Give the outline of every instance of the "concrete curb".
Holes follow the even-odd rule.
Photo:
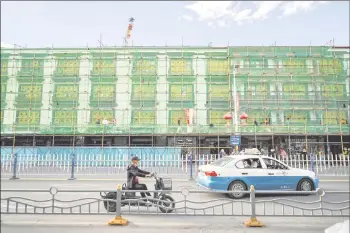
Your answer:
[[[39,226],[52,226],[50,227],[59,226],[83,226],[87,227],[96,226],[102,227],[100,226],[108,226],[108,221],[107,218],[105,222],[71,222],[58,222],[56,221],[52,222],[28,221],[2,221],[1,225],[4,226],[34,226],[32,225]],[[131,227],[138,227],[159,228],[194,228],[203,227],[203,224],[199,223],[182,223],[160,222],[155,223],[149,222],[139,222],[129,221],[128,226]]]
[[[72,223],[66,222],[60,222],[54,221],[56,222],[52,222],[28,221],[4,221],[4,219],[1,223],[2,226],[30,226],[34,225],[47,226],[98,226],[107,225],[107,220],[105,223],[101,222],[100,223],[82,222],[76,222]]]
[[[34,181],[66,181],[70,178],[63,179],[65,178],[20,178],[17,180]],[[111,179],[97,178],[87,178],[89,179],[83,178],[76,178],[75,181],[115,181],[126,182],[126,179],[115,179],[109,178]],[[189,179],[172,179],[172,181],[177,182],[183,182],[192,181]],[[8,180],[11,178],[1,178],[1,180]]]
[[[195,222],[196,220],[190,223],[180,222],[145,221],[136,221],[130,220],[127,226],[123,227],[138,228],[162,228],[166,229],[168,228],[175,229],[208,228],[229,227],[221,223],[217,224],[211,223]],[[71,222],[63,221],[65,222],[53,221],[4,221],[4,219],[1,223],[2,226],[31,226],[54,227],[63,226],[70,227],[108,227],[108,219],[104,222],[76,222],[78,221]],[[295,230],[303,228],[312,228],[316,226],[310,222],[309,224],[297,224],[294,222],[283,222],[283,224],[275,222],[261,220],[266,224],[264,228],[275,229],[295,229]],[[245,228],[243,222],[237,221],[230,222],[230,229],[240,229]],[[324,229],[330,226],[327,223],[323,224],[317,224],[319,229],[320,228]]]
[[[121,228],[136,228],[155,229],[159,228],[166,229],[209,229],[229,228],[239,232],[240,229],[246,229],[243,224],[244,220],[248,220],[248,217],[238,216],[223,216],[218,218],[210,216],[144,216],[124,215],[123,217],[127,219],[129,223],[128,226],[118,226]],[[93,216],[63,216],[59,218],[56,216],[14,216],[4,215],[2,217],[1,226],[16,227],[87,227],[110,228],[108,225],[108,221],[114,217],[113,215]],[[279,232],[286,230],[294,233],[306,228],[323,230],[343,219],[346,220],[346,217],[335,218],[333,217],[309,217],[305,219],[301,215],[299,218],[291,217],[286,218],[262,217],[257,218],[265,224],[264,228]],[[211,233],[215,231],[207,231]]]

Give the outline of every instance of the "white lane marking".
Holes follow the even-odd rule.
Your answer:
[[[320,184],[322,182],[349,182],[350,180],[319,180]]]
[[[75,188],[79,188],[94,187],[98,187],[102,185],[103,184],[54,184],[50,185],[50,187],[61,188],[71,188],[71,187]]]

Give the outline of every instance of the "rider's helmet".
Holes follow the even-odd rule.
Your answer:
[[[137,160],[135,161],[139,161],[139,158],[137,156],[133,156],[131,160],[132,161]]]

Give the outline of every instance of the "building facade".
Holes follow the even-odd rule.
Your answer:
[[[178,146],[196,148],[230,148],[229,136],[242,135],[241,144],[248,146],[265,142],[273,147],[286,143],[290,145],[296,141],[338,144],[343,148],[349,139],[350,94],[349,63],[349,47],[272,47],[167,47],[79,48],[1,49],[1,130],[3,145],[31,144],[82,145],[126,146],[136,145],[151,146]],[[241,119],[243,114],[247,114],[247,119]]]

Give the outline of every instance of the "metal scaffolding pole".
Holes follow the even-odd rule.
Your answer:
[[[234,65],[233,72],[233,94],[234,98],[233,96],[234,102],[234,117],[235,131],[235,135],[237,135],[238,129],[237,114],[237,110],[238,102],[237,104],[238,98],[237,100],[236,79],[236,65]]]

